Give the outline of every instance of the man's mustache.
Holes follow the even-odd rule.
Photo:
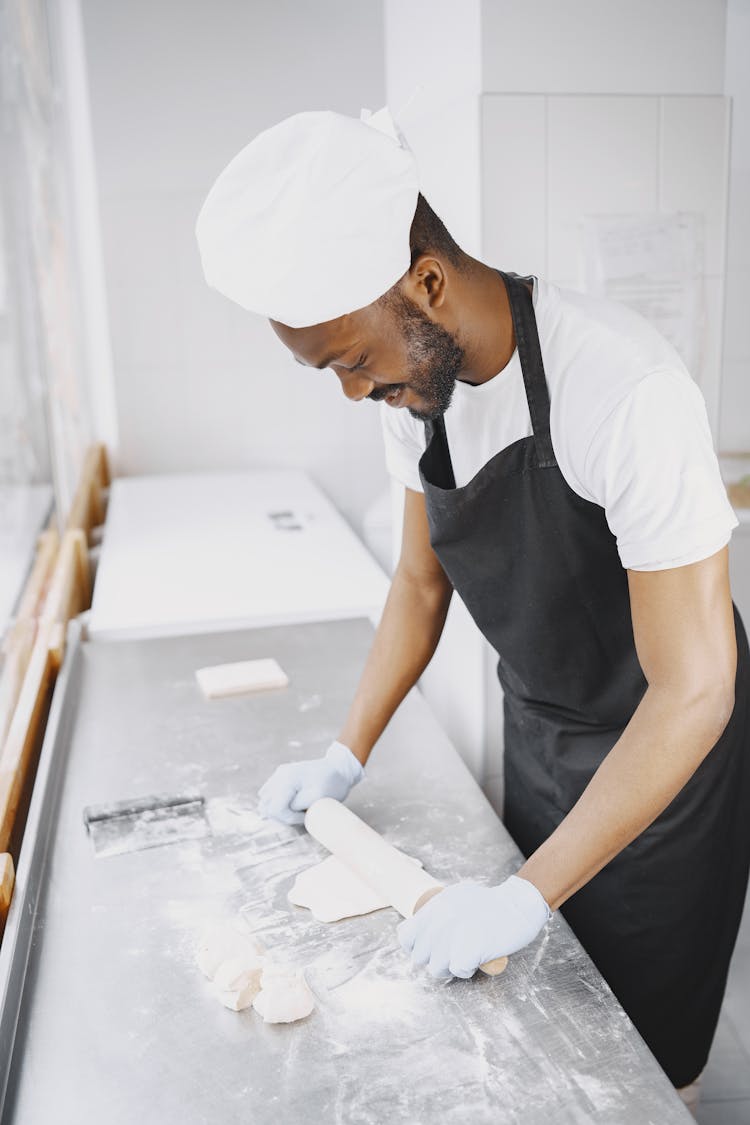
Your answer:
[[[387,395],[395,392],[407,384],[391,384],[383,387],[376,387],[368,394],[367,398],[377,402],[382,401]]]

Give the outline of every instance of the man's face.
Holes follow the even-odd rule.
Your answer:
[[[440,416],[449,408],[456,380],[464,365],[465,353],[453,334],[430,318],[416,303],[395,288],[385,297],[364,309],[323,324],[297,329],[272,321],[273,329],[299,363],[320,369],[330,367],[340,379],[343,391],[351,399],[385,400],[390,407],[407,409],[413,417],[423,420]]]

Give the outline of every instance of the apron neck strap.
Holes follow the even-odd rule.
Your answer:
[[[533,277],[521,278],[513,273],[505,273],[498,270],[508,293],[515,335],[522,371],[539,466],[547,467],[556,465],[550,430],[550,402],[533,305]]]
[[[455,476],[448,444],[444,415],[440,415],[436,418],[425,420],[425,432],[426,456],[432,449],[433,438],[437,438],[437,451],[431,471],[434,481],[441,489],[452,490],[456,488]]]

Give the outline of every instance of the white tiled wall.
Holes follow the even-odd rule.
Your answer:
[[[727,209],[727,187],[730,115],[727,100],[722,97],[666,97],[659,99],[661,117],[659,167],[660,171],[659,205],[661,210],[699,212],[706,218],[706,276],[719,277],[724,271]]]
[[[691,211],[705,216],[705,320],[701,363],[693,374],[703,390],[715,434],[718,430],[723,284],[727,213],[726,205],[729,150],[729,105],[723,96],[516,95],[492,93],[481,98],[482,135],[483,259],[518,272],[537,272],[560,285],[583,286],[582,221],[585,215]]]
[[[548,232],[547,277],[552,279],[582,276],[580,219],[588,214],[652,211],[656,200],[658,133],[658,106],[655,99],[638,97],[564,96],[548,98],[547,157],[547,198]],[[493,146],[493,137],[485,132],[486,171],[490,173],[489,154]]]

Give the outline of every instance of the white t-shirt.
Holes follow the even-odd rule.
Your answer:
[[[638,570],[666,569],[705,559],[726,545],[737,522],[722,482],[702,396],[674,348],[640,315],[617,303],[568,290],[535,278],[533,299],[550,400],[551,438],[558,465],[567,483],[580,496],[603,507],[624,568]],[[489,381],[476,387],[459,381],[444,420],[457,487],[467,484],[494,455],[516,440],[533,434],[517,350],[505,368]],[[425,447],[424,423],[382,402],[381,414],[388,471],[407,488],[422,491],[417,465]]]

